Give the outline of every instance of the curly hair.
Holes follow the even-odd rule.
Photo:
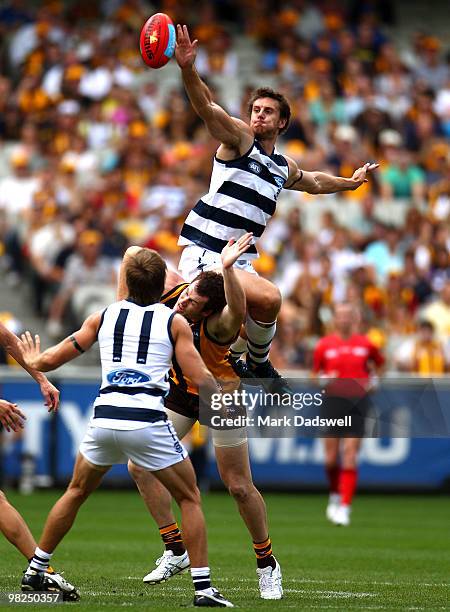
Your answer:
[[[251,115],[255,101],[262,98],[269,98],[278,102],[280,115],[280,119],[285,119],[286,121],[285,126],[279,130],[279,134],[283,134],[287,129],[289,125],[291,116],[291,110],[288,102],[282,94],[268,87],[262,87],[253,91],[250,96],[247,109],[249,117]]]
[[[202,272],[192,281],[197,283],[196,290],[200,296],[209,298],[207,302],[202,310],[210,310],[214,313],[222,311],[226,305],[226,301],[224,289],[224,282],[222,274],[214,271],[205,271],[207,272]]]

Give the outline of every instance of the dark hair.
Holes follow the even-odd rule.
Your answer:
[[[128,297],[138,304],[143,306],[152,304],[158,302],[164,290],[165,279],[166,275],[166,265],[164,261],[156,251],[147,248],[143,248],[138,252],[132,256],[127,264],[126,271],[126,281],[128,289]]]
[[[196,290],[199,295],[209,298],[207,302],[202,310],[210,310],[214,313],[221,312],[226,305],[226,301],[224,289],[224,282],[222,274],[214,271],[207,271],[201,273],[195,278],[193,282],[197,282]]]
[[[255,101],[262,98],[270,98],[277,101],[279,105],[280,119],[286,119],[286,125],[278,131],[282,135],[288,128],[291,116],[291,112],[289,104],[285,97],[280,93],[268,87],[262,87],[255,90],[250,94],[250,98],[248,102],[248,114],[251,115],[253,107]]]
[[[430,332],[434,332],[435,329],[433,324],[430,321],[421,319],[423,320],[421,320],[419,321],[418,328],[422,330],[428,329]]]

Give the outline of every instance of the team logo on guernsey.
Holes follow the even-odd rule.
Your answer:
[[[121,385],[125,386],[136,385],[148,382],[152,379],[146,374],[132,369],[127,369],[123,370],[116,370],[111,372],[107,375],[107,379],[109,383],[116,385]]]
[[[248,168],[253,172],[260,174],[262,169],[261,165],[257,162],[252,160],[248,164]]]

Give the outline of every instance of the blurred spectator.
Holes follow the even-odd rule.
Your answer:
[[[429,377],[445,373],[448,369],[448,364],[442,343],[434,337],[434,325],[429,321],[424,320],[419,322],[419,324],[416,338],[409,339],[400,346],[396,355],[396,365],[401,370],[418,374]]]
[[[440,40],[432,36],[426,36],[422,38],[419,48],[419,60],[418,65],[415,69],[414,74],[416,79],[426,82],[435,90],[442,88],[447,82],[449,75],[449,67],[445,62],[441,52],[441,45]]]
[[[380,174],[380,181],[381,185],[380,190],[381,196],[387,199],[398,198],[410,198],[416,203],[422,203],[425,195],[425,176],[423,171],[412,162],[411,155],[407,150],[402,148],[402,139],[400,134],[393,130],[388,129],[381,132],[379,136],[379,140],[384,152],[385,165]]]
[[[30,165],[30,158],[26,149],[22,146],[17,146],[11,154],[10,162],[12,174],[0,180],[0,207],[5,210],[11,223],[16,223],[23,214],[30,209],[33,196],[39,188],[40,182],[39,178],[32,173]]]
[[[236,76],[238,65],[238,58],[235,52],[231,48],[231,40],[229,35],[222,30],[209,40],[205,46],[200,48],[197,57],[196,64],[198,72],[203,76],[209,77],[217,75],[228,77]]]
[[[87,314],[105,306],[114,299],[116,280],[116,270],[110,259],[101,256],[102,240],[101,234],[94,230],[86,230],[80,234],[76,252],[68,258],[63,277],[61,287],[51,304],[47,333],[53,337],[60,337],[64,332],[63,321],[68,306],[72,300],[72,315],[75,325],[79,325]]]
[[[63,249],[73,244],[75,239],[75,230],[71,224],[67,222],[63,209],[55,206],[55,210],[51,220],[37,228],[29,238],[28,248],[33,300],[35,311],[42,317],[45,313],[45,300],[48,294],[56,292],[62,279],[62,270],[55,265],[57,257]],[[45,213],[44,208],[50,204],[47,200],[36,200],[32,211],[41,218]]]
[[[433,301],[423,309],[421,316],[433,325],[439,339],[443,341],[447,345],[450,341],[450,281],[447,281],[438,294],[439,297]]]
[[[381,283],[385,282],[389,274],[393,272],[400,272],[403,267],[403,255],[401,251],[399,243],[400,233],[398,229],[392,226],[383,227],[382,235],[380,239],[369,244],[366,248],[364,254],[366,262],[374,267],[376,271],[378,279]]]

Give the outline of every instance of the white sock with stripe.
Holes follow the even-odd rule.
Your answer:
[[[190,571],[191,575],[194,585],[195,592],[202,591],[206,591],[209,595],[209,589],[211,589],[210,567],[201,567],[199,568],[191,568]]]
[[[51,558],[53,553],[48,553],[42,550],[38,547],[36,547],[33,557],[30,562],[27,572],[30,570],[34,570],[35,572],[42,573],[48,570]]]
[[[267,361],[269,357],[270,347],[276,331],[276,321],[269,323],[255,321],[247,314],[245,325],[245,329],[247,334],[247,342],[249,354],[249,360],[255,364],[263,363]]]
[[[235,359],[239,359],[243,354],[247,352],[247,340],[239,336],[237,340],[230,346],[230,352],[231,356]]]

